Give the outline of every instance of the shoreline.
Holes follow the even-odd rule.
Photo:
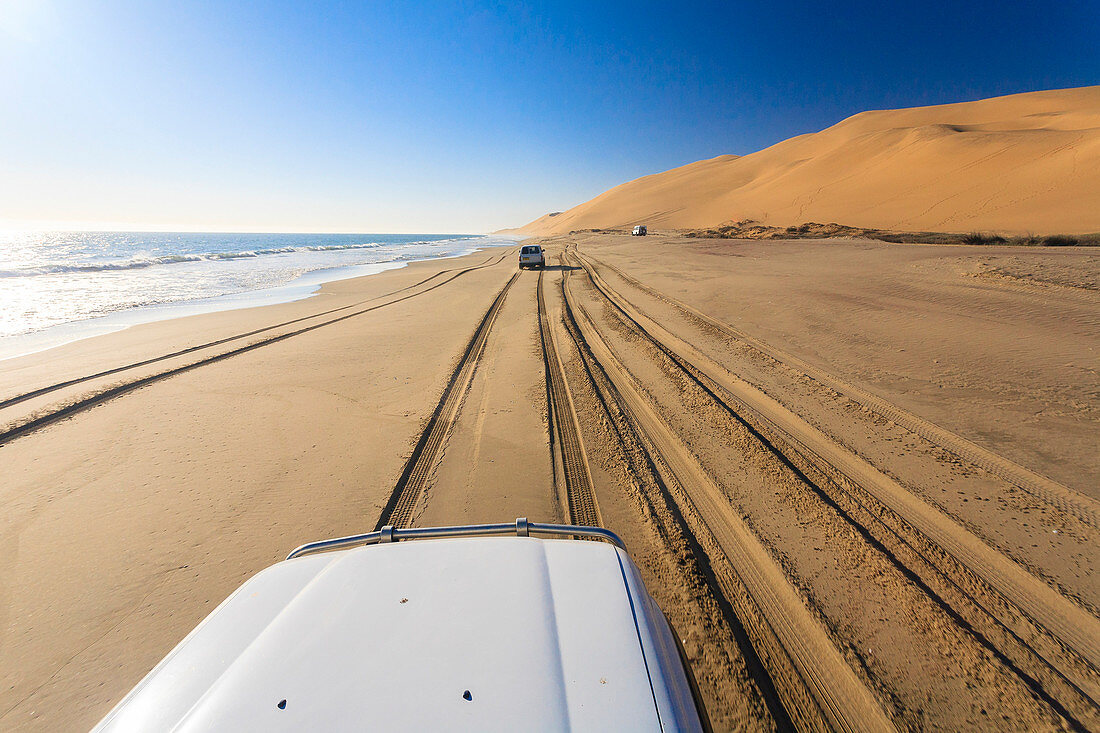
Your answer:
[[[467,254],[403,262],[401,267],[393,267],[376,273],[331,280],[317,284],[308,296],[271,303],[241,304],[236,307],[181,315],[131,324],[103,333],[96,333],[28,353],[0,360],[0,403],[43,386],[64,382],[169,354],[192,350],[205,344],[231,341],[250,342],[261,337],[279,324],[305,322],[321,314],[350,307],[401,289],[427,277],[468,263],[472,266],[486,258],[484,250]],[[11,424],[12,418],[0,414],[0,421]]]
[[[314,298],[159,321],[6,361],[0,373],[0,400],[77,379],[73,387],[6,406],[0,419],[8,425],[129,381],[170,374],[45,428],[3,443],[6,480],[0,483],[0,545],[6,550],[0,562],[0,711],[0,729],[87,729],[245,577],[279,560],[302,541],[361,531],[376,512],[449,375],[453,354],[459,353],[493,296],[515,271],[512,246],[413,263],[377,274],[325,283]],[[87,380],[81,378],[121,367],[126,370]],[[220,354],[244,346],[230,359]]]
[[[41,353],[76,342],[120,332],[136,326],[187,317],[289,303],[310,299],[320,294],[326,284],[375,275],[403,268],[415,263],[454,259],[470,255],[489,248],[513,246],[514,242],[477,245],[457,253],[417,259],[339,266],[308,271],[281,285],[209,297],[158,303],[130,308],[94,317],[57,324],[36,331],[0,338],[0,362]]]

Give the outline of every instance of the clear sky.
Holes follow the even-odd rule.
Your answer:
[[[406,232],[478,232],[524,223],[544,213],[573,206],[625,180],[722,153],[749,153],[796,134],[817,131],[861,110],[954,102],[1017,92],[1100,84],[1100,3],[1095,0],[916,2],[561,2],[557,3],[192,1],[0,0],[0,226],[202,230]]]

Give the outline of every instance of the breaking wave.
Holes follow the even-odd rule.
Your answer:
[[[56,334],[77,333],[81,323],[108,316],[129,323],[179,314],[181,308],[204,312],[260,302],[280,302],[306,296],[326,281],[384,270],[409,261],[461,255],[485,247],[509,244],[512,239],[477,235],[244,233],[32,232],[0,234],[0,358],[26,352],[26,343],[41,345],[55,337],[45,333],[57,325]]]
[[[97,262],[44,264],[37,266],[7,270],[0,270],[0,278],[21,277],[71,273],[84,273],[129,270],[194,262],[235,260],[301,252],[324,252],[350,250],[372,249],[386,244],[381,242],[369,242],[365,243],[324,245],[293,246],[237,251],[176,254],[157,256],[137,255],[127,259]],[[403,245],[418,244],[430,244],[431,241],[402,242]]]

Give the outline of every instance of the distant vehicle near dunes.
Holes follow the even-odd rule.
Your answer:
[[[646,225],[635,225],[631,233],[632,236],[647,236],[647,229]]]
[[[519,259],[519,265],[520,269],[528,267],[536,267],[541,268],[545,267],[545,259],[543,249],[538,245],[526,245],[521,248]]]

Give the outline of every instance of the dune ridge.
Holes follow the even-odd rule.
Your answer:
[[[724,155],[629,181],[566,211],[545,215],[514,231],[537,236],[583,229],[628,227],[638,223],[661,229],[697,229],[750,220],[771,226],[789,226],[812,222],[839,222],[845,225],[900,231],[962,232],[976,230],[1015,234],[1080,234],[1100,231],[1100,86],[1024,93],[964,103],[859,113],[819,132],[797,136],[746,156]]]

